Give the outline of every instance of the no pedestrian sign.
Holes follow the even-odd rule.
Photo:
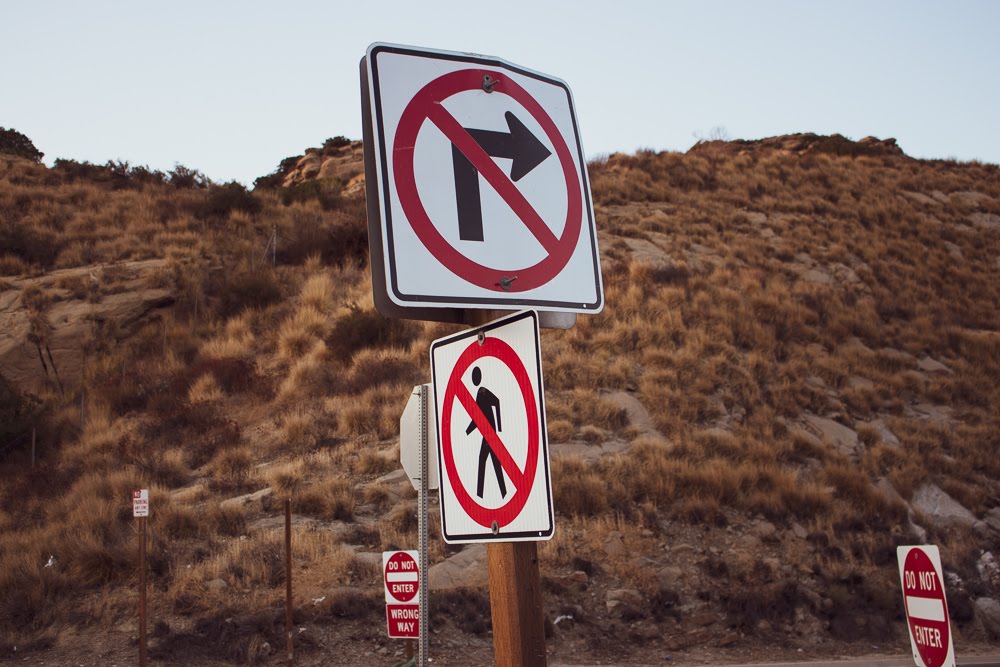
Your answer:
[[[373,275],[393,304],[403,307],[534,307],[546,310],[597,313],[604,306],[595,226],[587,173],[571,92],[565,82],[495,58],[377,43],[368,50],[363,71],[366,138],[373,147],[366,157],[376,178],[367,180]]]
[[[470,542],[547,540],[552,537],[554,528],[544,406],[537,313],[528,310],[434,342],[431,347],[431,357],[439,465],[439,487],[443,538],[449,543]]]
[[[383,555],[383,575],[385,588],[386,610],[388,636],[392,638],[419,638],[419,601],[417,597],[419,586],[418,551],[385,551]]]
[[[896,549],[903,593],[904,604],[915,664],[919,667],[954,667],[955,659],[939,550],[935,545],[919,546],[901,546]]]

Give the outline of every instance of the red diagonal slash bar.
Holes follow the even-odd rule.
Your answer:
[[[550,255],[558,248],[559,240],[541,218],[517,187],[452,115],[439,102],[431,105],[427,116],[465,156],[484,177],[510,207]]]
[[[525,476],[509,453],[506,447],[494,429],[480,409],[472,395],[465,386],[460,384],[456,389],[456,397],[473,420],[514,485],[518,489],[524,489]]]

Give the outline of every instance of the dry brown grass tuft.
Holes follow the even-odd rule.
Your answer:
[[[287,415],[283,419],[281,427],[277,435],[277,449],[299,451],[309,449],[315,444],[317,436],[315,425],[315,420],[312,415],[304,412],[294,412]]]
[[[412,385],[408,383],[393,383],[374,388],[354,396],[337,396],[326,401],[326,410],[336,419],[338,433],[346,437],[362,435],[382,440],[398,435],[399,417],[412,391]]]
[[[278,392],[278,400],[282,402],[288,402],[296,398],[307,397],[317,397],[329,392],[333,388],[334,379],[332,375],[331,362],[326,345],[321,341],[315,341],[307,354],[296,361],[289,371],[288,377],[281,383]]]
[[[307,471],[305,461],[301,460],[297,460],[276,465],[269,468],[266,474],[266,478],[270,486],[280,495],[286,496],[291,494],[298,490],[305,481]]]
[[[558,457],[551,460],[551,474],[553,486],[553,504],[559,513],[569,516],[594,516],[606,512],[609,508],[605,482],[598,471],[592,469],[578,458]]]
[[[304,284],[300,294],[301,303],[306,307],[314,309],[319,313],[330,313],[335,306],[336,298],[336,289],[328,274],[318,274],[310,277]]]
[[[380,452],[369,449],[362,453],[355,467],[355,471],[359,474],[364,475],[373,475],[377,476],[398,468],[398,456],[394,457]]]
[[[316,347],[317,343],[322,341],[329,331],[330,323],[329,317],[310,305],[305,305],[296,312],[294,316],[283,324],[279,333],[278,344],[278,352],[280,357],[287,360],[295,360]]]
[[[252,353],[255,340],[251,322],[259,315],[253,311],[248,310],[226,322],[224,333],[220,336],[210,339],[203,344],[200,349],[201,354],[207,357],[221,358],[243,358]]]
[[[242,490],[254,485],[256,481],[256,474],[253,468],[253,459],[250,453],[246,449],[241,448],[237,449],[225,449],[215,456],[208,465],[211,476],[211,483],[214,488],[220,490]]]
[[[210,403],[221,399],[226,395],[213,374],[205,374],[198,378],[191,386],[187,395],[188,400],[191,404],[206,403]]]
[[[297,511],[315,517],[331,520],[349,521],[353,519],[356,506],[356,501],[353,485],[345,479],[328,479],[302,487],[293,495],[292,502]]]

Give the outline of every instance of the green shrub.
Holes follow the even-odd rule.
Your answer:
[[[167,179],[166,175],[145,165],[132,166],[126,161],[109,161],[102,165],[93,164],[87,161],[79,162],[73,159],[57,158],[53,166],[53,170],[66,183],[74,183],[80,181],[110,186],[113,190],[134,189],[141,189],[146,185],[157,185],[165,183]]]
[[[364,310],[352,304],[349,313],[337,319],[330,335],[326,341],[327,347],[335,358],[343,362],[350,360],[354,353],[362,349],[372,347],[404,347],[416,338],[417,330],[413,323],[403,320],[388,319],[374,310]]]
[[[241,210],[250,214],[256,214],[262,209],[262,203],[240,183],[233,181],[222,185],[211,186],[207,198],[197,207],[196,215],[201,218],[226,218],[232,211]]]
[[[323,155],[338,155],[341,151],[338,149],[351,145],[351,140],[343,136],[339,135],[335,137],[326,139],[322,148]]]
[[[0,373],[0,456],[5,454],[7,448],[26,439],[35,425],[41,414],[41,403],[33,395],[20,393]]]
[[[65,245],[54,232],[44,229],[30,227],[17,220],[13,220],[0,218],[0,246],[6,254],[15,256],[29,264],[37,264],[47,268],[51,266],[62,249]]]
[[[341,206],[343,201],[338,188],[332,187],[329,182],[316,179],[296,184],[282,190],[281,199],[283,205],[288,206],[296,202],[305,202],[313,199],[317,200],[325,211],[335,210]]]
[[[270,174],[256,178],[254,184],[255,189],[271,189],[281,187],[287,174],[295,168],[301,156],[291,156],[283,159],[276,170]]]
[[[307,210],[295,215],[294,228],[286,231],[277,250],[279,261],[286,264],[300,264],[317,253],[326,266],[340,266],[349,265],[362,266],[367,262],[368,250],[368,232],[363,201],[345,200],[341,208],[331,215],[321,215]]]
[[[0,152],[25,158],[36,162],[40,162],[44,154],[36,148],[31,140],[23,134],[13,129],[7,129],[0,126]]]
[[[228,318],[248,308],[263,308],[279,301],[282,297],[280,287],[273,273],[269,271],[252,272],[246,271],[228,278],[225,284],[220,286],[221,292],[219,310],[221,315]]]
[[[168,180],[170,184],[179,189],[202,189],[210,186],[210,180],[198,170],[188,168],[180,164],[176,164],[174,169],[169,172],[168,176]]]

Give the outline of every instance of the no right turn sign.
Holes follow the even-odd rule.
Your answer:
[[[368,49],[363,72],[366,160],[373,277],[377,305],[383,310],[382,293],[398,307],[518,308],[531,307],[551,311],[598,313],[604,305],[595,222],[584,155],[570,89],[563,81],[496,58],[387,44],[373,44]]]

